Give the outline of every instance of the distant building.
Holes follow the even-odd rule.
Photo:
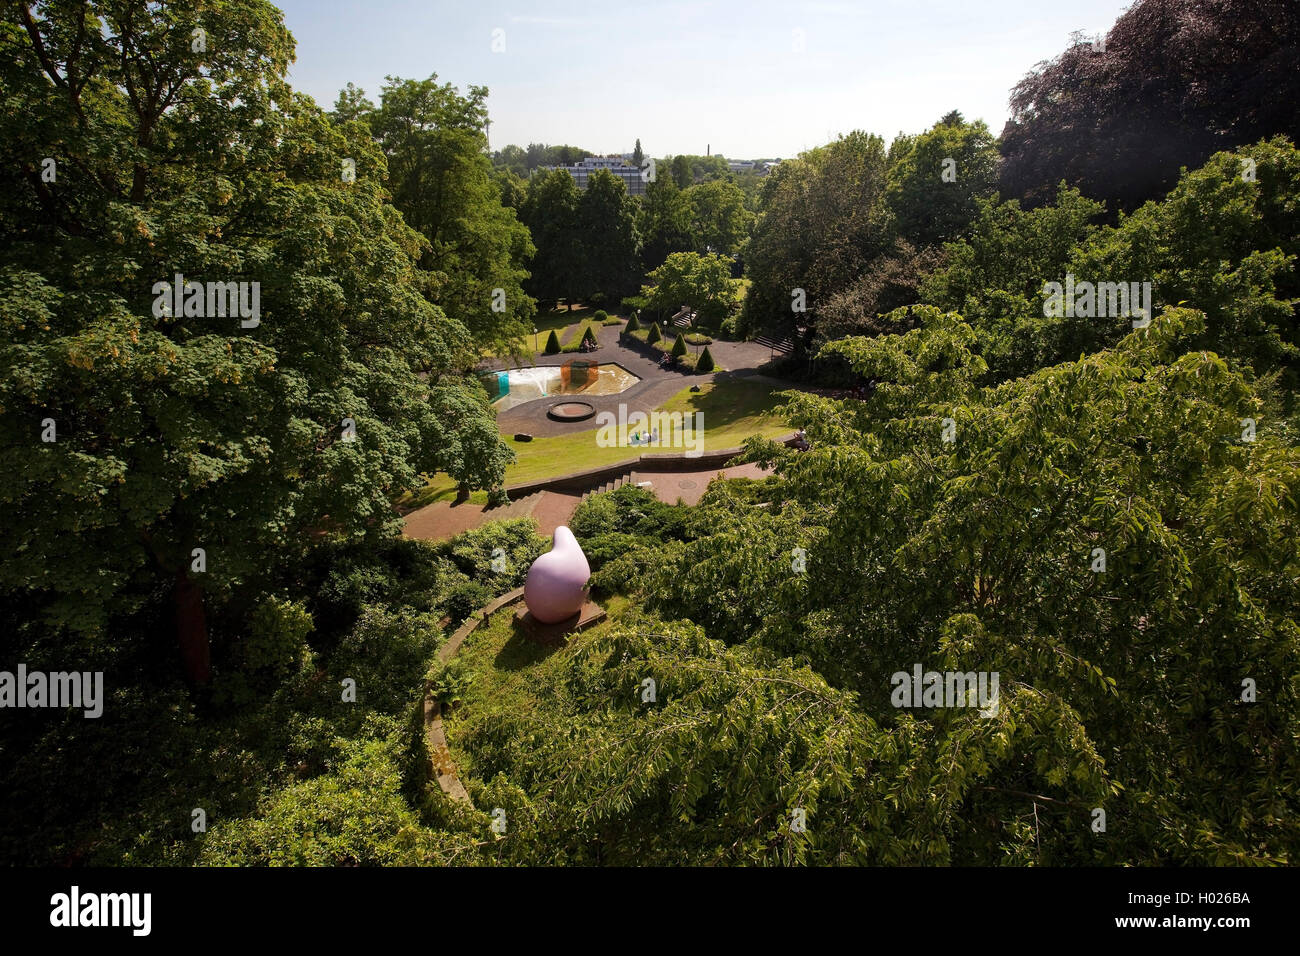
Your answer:
[[[639,168],[626,164],[622,157],[596,157],[588,156],[577,165],[542,167],[549,170],[558,169],[567,172],[572,176],[580,190],[586,190],[590,176],[600,170],[604,170],[623,180],[629,195],[645,195],[646,183]]]
[[[766,174],[776,163],[760,161],[728,161],[727,165],[730,171],[734,173],[747,172],[754,172],[761,176]]]

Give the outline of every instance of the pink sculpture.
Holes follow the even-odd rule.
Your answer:
[[[535,560],[528,570],[524,588],[524,600],[533,617],[539,622],[547,624],[558,623],[572,617],[582,609],[588,595],[587,584],[591,574],[589,564],[573,533],[565,526],[557,526],[553,536],[552,549]]]

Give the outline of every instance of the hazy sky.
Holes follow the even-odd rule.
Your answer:
[[[1036,62],[1059,54],[1074,29],[1092,35],[1106,31],[1131,0],[840,0],[836,2],[676,2],[440,0],[280,0],[297,45],[297,60],[290,69],[293,85],[329,107],[344,84],[351,80],[375,99],[385,75],[422,79],[432,73],[456,86],[485,85],[490,89],[491,144],[566,143],[601,152],[629,152],[638,136],[650,155],[717,152],[733,158],[788,157],[857,127],[886,136],[923,130],[954,107],[970,118],[984,118],[996,135],[1006,119],[1009,90]]]

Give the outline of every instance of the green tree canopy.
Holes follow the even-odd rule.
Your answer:
[[[508,458],[483,395],[460,371],[473,359],[467,328],[424,298],[417,264],[430,246],[386,201],[384,156],[359,125],[338,125],[284,82],[293,44],[277,10],[262,0],[231,0],[217,4],[12,6],[0,19],[3,81],[11,107],[0,130],[0,151],[10,158],[0,201],[0,311],[5,325],[0,392],[6,522],[0,537],[0,586],[9,597],[10,640],[25,646],[47,639],[86,649],[106,639],[108,624],[174,595],[182,651],[192,679],[207,676],[207,633],[202,601],[223,602],[258,588],[260,579],[323,530],[359,540],[390,533],[399,523],[390,501],[425,472],[446,471],[483,488],[500,483]],[[213,296],[191,290],[178,310],[165,291],[179,273],[189,283],[240,283],[258,284],[260,307],[254,323],[212,311]]]
[[[464,97],[450,84],[438,84],[436,75],[420,81],[389,77],[381,93],[381,107],[364,116],[387,157],[393,201],[407,221],[430,241],[419,263],[429,278],[429,298],[468,327],[477,345],[486,351],[503,351],[532,328],[536,305],[523,289],[526,261],[536,252],[527,227],[518,221],[514,210],[505,206],[489,160],[483,155],[486,88],[472,86]]]

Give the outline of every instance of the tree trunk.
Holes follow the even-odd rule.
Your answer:
[[[187,681],[192,685],[202,685],[208,683],[211,675],[210,666],[210,646],[201,589],[181,570],[177,576],[173,594],[175,604],[177,637],[182,657],[182,663]]]

